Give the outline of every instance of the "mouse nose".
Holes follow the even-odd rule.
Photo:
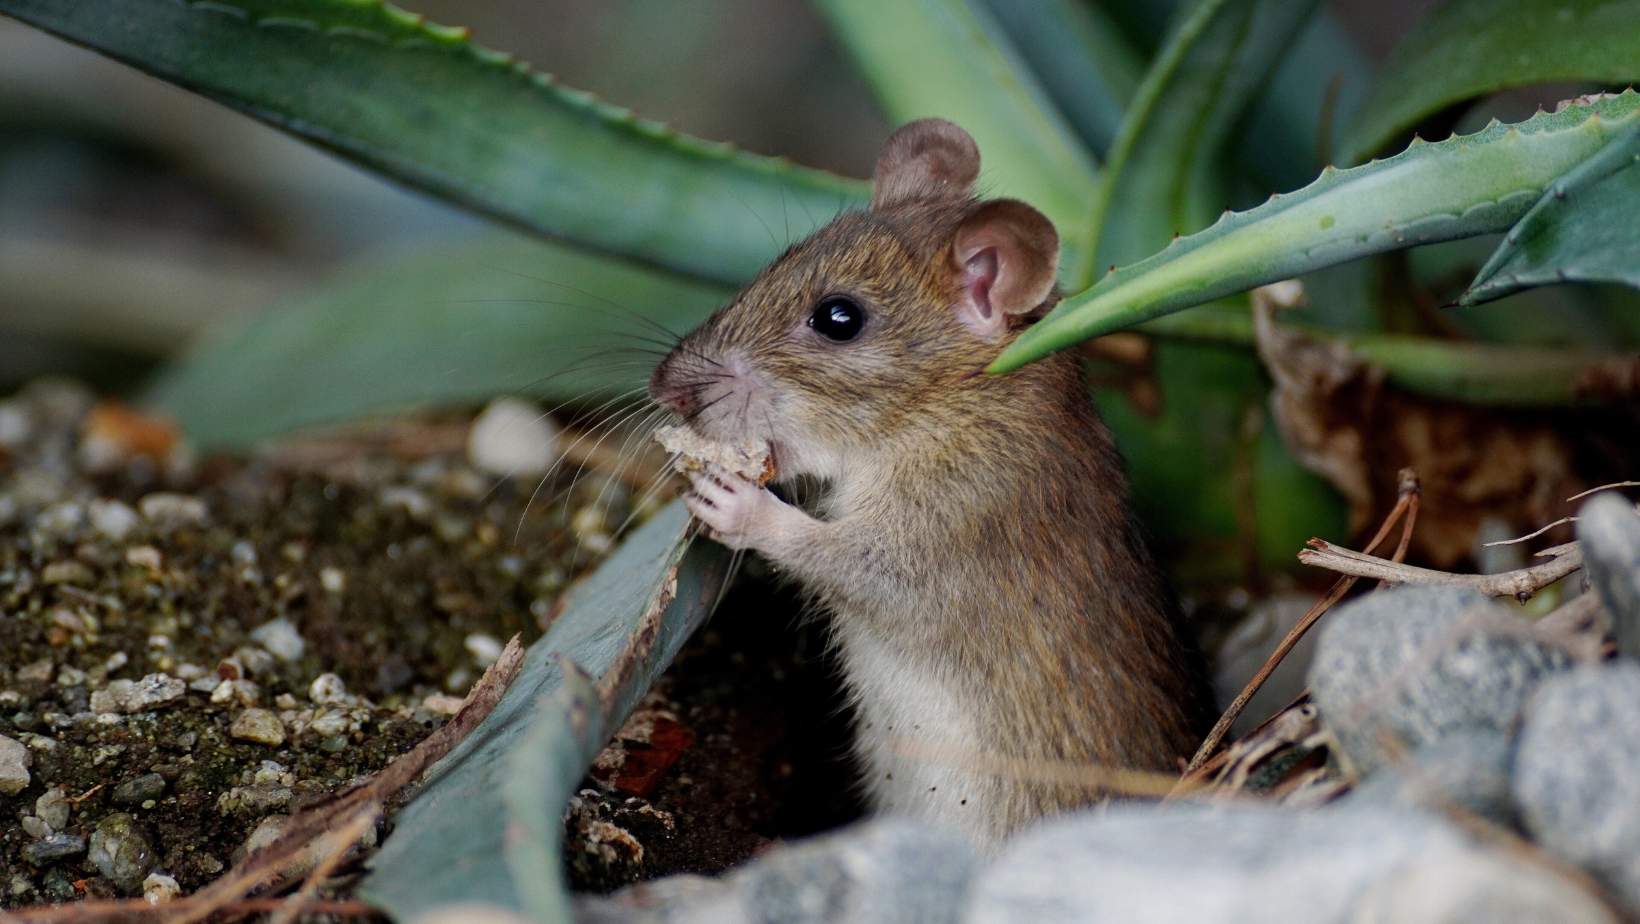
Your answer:
[[[664,364],[656,368],[650,379],[648,389],[650,397],[657,403],[686,418],[692,413],[697,389],[687,387],[675,381],[667,374],[668,366]]]

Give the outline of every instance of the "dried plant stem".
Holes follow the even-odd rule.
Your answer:
[[[1490,596],[1513,596],[1523,602],[1545,587],[1582,568],[1582,551],[1576,542],[1553,547],[1537,554],[1552,557],[1550,561],[1524,569],[1490,575],[1454,574],[1410,566],[1339,547],[1318,539],[1311,539],[1312,548],[1299,552],[1299,559],[1304,563],[1353,576],[1375,578],[1390,584],[1438,584],[1468,587]]]
[[[1353,586],[1357,578],[1353,576],[1339,579],[1327,594],[1315,603],[1288,633],[1259,670],[1222,715],[1194,755],[1175,788],[1175,793],[1188,785],[1216,750],[1241,712],[1285,657],[1317,620]],[[1398,500],[1367,548],[1369,552],[1385,540],[1397,522],[1405,515],[1406,519],[1399,544],[1394,554],[1396,562],[1405,555],[1416,519],[1420,492],[1416,474],[1409,468],[1400,471]]]

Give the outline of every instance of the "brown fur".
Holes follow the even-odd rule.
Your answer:
[[[1056,297],[1017,313],[998,342],[985,342],[958,323],[951,308],[963,295],[952,246],[972,217],[992,207],[973,199],[967,187],[907,195],[916,182],[900,178],[897,197],[868,211],[847,213],[776,260],[733,301],[685,340],[652,377],[651,392],[681,410],[707,435],[725,439],[756,435],[771,439],[777,462],[832,481],[826,517],[796,542],[763,551],[837,618],[839,637],[859,636],[939,679],[974,717],[985,751],[999,756],[1173,771],[1198,740],[1209,702],[1201,673],[1127,507],[1120,455],[1089,401],[1077,358],[1065,352],[1002,376],[974,375]],[[1091,792],[1005,781],[982,831],[1003,832],[1044,813],[1089,800]],[[808,315],[821,300],[841,293],[867,307],[867,329],[852,343],[829,343],[805,328]]]

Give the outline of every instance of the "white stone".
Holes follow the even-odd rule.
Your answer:
[[[347,694],[344,682],[335,673],[325,673],[320,675],[310,684],[309,693],[309,699],[316,704],[324,704],[345,702]]]
[[[187,686],[183,681],[163,673],[148,674],[139,681],[121,680],[110,681],[107,687],[91,694],[90,709],[93,713],[121,713],[128,714],[150,710],[172,702],[185,695]]]
[[[173,492],[156,492],[145,496],[139,502],[139,508],[144,518],[158,529],[167,532],[184,527],[198,527],[208,524],[208,515],[206,505],[196,497]]]
[[[88,506],[88,514],[92,526],[100,535],[114,542],[124,541],[139,525],[141,521],[135,510],[118,500],[97,499],[90,502]]]
[[[499,659],[503,650],[502,644],[493,637],[480,633],[473,633],[466,637],[464,645],[477,661],[486,666],[493,663]]]
[[[305,651],[305,641],[297,629],[288,619],[282,617],[264,624],[250,633],[250,638],[282,661],[289,662],[300,659]]]
[[[0,736],[0,794],[9,796],[14,795],[28,786],[31,780],[29,769],[32,763],[32,756],[26,746],[10,737]]]
[[[147,902],[152,905],[157,905],[169,902],[180,893],[180,886],[174,878],[161,872],[151,872],[142,883],[144,896]]]
[[[486,407],[473,422],[468,437],[468,459],[475,468],[488,474],[500,476],[539,477],[549,472],[559,459],[558,440],[559,428],[549,415],[545,414],[535,404],[513,398],[498,398]]]

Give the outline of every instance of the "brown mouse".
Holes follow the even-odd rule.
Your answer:
[[[880,155],[870,209],[848,212],[785,252],[727,305],[682,340],[650,377],[650,394],[703,436],[728,443],[767,440],[782,484],[805,477],[825,486],[814,515],[721,468],[695,474],[686,501],[711,536],[735,549],[756,549],[827,611],[856,717],[855,747],[871,807],[961,826],[989,846],[1034,817],[1099,798],[1088,788],[1028,782],[997,771],[996,760],[1062,762],[1174,772],[1198,742],[1210,702],[1201,670],[1127,504],[1121,458],[1090,402],[1076,354],[1066,351],[1000,377],[976,373],[1056,301],[1057,235],[1047,218],[1021,201],[975,199],[980,153],[968,132],[945,120],[925,119],[896,130]]]

